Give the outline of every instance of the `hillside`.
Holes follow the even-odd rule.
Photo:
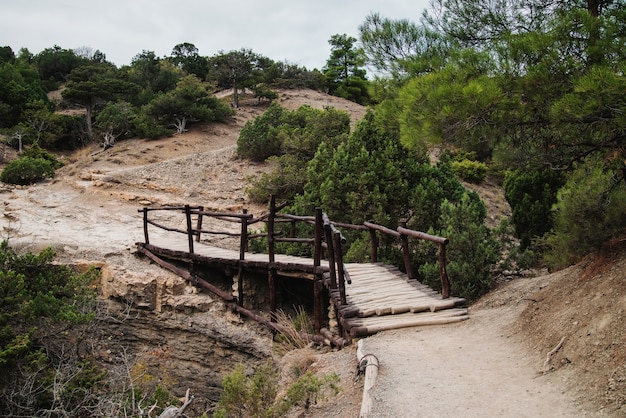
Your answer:
[[[601,253],[589,256],[578,265],[552,274],[508,281],[470,308],[472,319],[458,326],[381,333],[371,339],[371,347],[392,347],[402,349],[391,362],[399,365],[415,353],[415,335],[423,339],[421,358],[414,365],[418,383],[440,376],[448,392],[440,393],[435,385],[419,385],[419,391],[437,405],[436,399],[470,404],[472,415],[488,415],[509,405],[527,400],[523,392],[532,386],[532,403],[541,395],[544,417],[567,395],[564,408],[570,408],[568,402],[591,416],[623,416],[626,412],[626,241],[609,243]],[[134,243],[142,239],[141,219],[136,210],[144,205],[199,203],[212,210],[250,209],[255,215],[266,208],[251,205],[245,195],[248,179],[271,168],[266,165],[252,163],[237,158],[235,151],[238,134],[245,122],[261,114],[265,107],[253,100],[245,101],[230,122],[195,127],[184,135],[160,140],[134,139],[120,142],[102,153],[91,155],[97,148],[87,149],[64,157],[66,164],[52,181],[26,188],[2,185],[3,213],[1,221],[3,237],[15,245],[32,250],[51,245],[56,248],[62,260],[72,262],[99,262],[110,274],[100,288],[104,298],[121,298],[131,294],[137,296],[149,280],[157,280],[163,290],[152,308],[159,312],[181,308],[196,310],[200,304],[179,280],[134,257]],[[291,361],[310,357],[310,368],[320,372],[337,371],[342,377],[343,393],[326,404],[315,407],[307,416],[357,416],[363,382],[353,382],[356,360],[353,347],[342,351],[325,354],[312,350]],[[389,366],[381,371],[381,384],[376,400],[380,417],[403,405],[409,410],[416,399],[396,398],[404,393],[391,388],[410,386],[411,377]],[[348,111],[356,122],[366,112],[362,106],[310,90],[286,90],[280,92],[280,104],[293,110],[304,103],[316,107],[332,106]],[[468,385],[466,381],[438,374],[441,369],[453,368],[459,374],[483,376],[484,381],[498,382],[507,395],[494,400],[491,386]],[[491,220],[507,214],[507,208],[495,186],[483,191],[487,202],[496,202],[490,208]],[[450,335],[461,345],[468,340],[462,351],[448,351],[446,359],[426,343],[449,345]],[[525,373],[525,379],[509,387],[506,358]],[[481,361],[488,361],[490,353],[502,352],[523,356],[523,361],[505,356],[489,370]],[[552,350],[556,351],[544,367],[546,356]],[[437,363],[442,368],[431,370]]]

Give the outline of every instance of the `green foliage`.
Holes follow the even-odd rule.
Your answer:
[[[142,110],[134,115],[130,121],[130,128],[132,133],[140,138],[157,139],[173,135],[172,131],[158,123],[155,119],[149,116],[146,112]]]
[[[603,167],[603,163],[592,159],[587,159],[584,163],[578,164],[575,170],[558,193],[558,200],[554,206],[554,233],[549,235],[545,241],[549,249],[546,259],[551,267],[556,268],[564,267],[575,261],[581,256],[600,247],[606,241],[623,235],[626,230],[626,189],[623,174],[614,169],[607,169]]]
[[[520,245],[522,250],[528,248],[534,239],[543,235],[552,229],[552,206],[556,202],[558,189],[563,185],[564,179],[561,173],[553,170],[523,169],[518,169],[506,172],[503,185],[506,198],[512,209],[512,221],[515,227],[516,236],[521,240]]]
[[[334,374],[320,378],[309,371],[300,377],[288,387],[284,397],[277,399],[279,374],[271,364],[265,364],[258,367],[252,376],[246,376],[244,368],[240,363],[233,372],[225,376],[223,380],[223,392],[218,403],[214,416],[223,418],[230,417],[268,418],[285,416],[294,408],[299,406],[308,409],[309,405],[317,399],[325,389],[329,388],[333,394],[338,393],[338,375]]]
[[[476,193],[466,193],[456,204],[444,199],[441,203],[441,229],[432,231],[437,235],[449,238],[450,243],[447,247],[447,270],[453,293],[469,300],[475,300],[490,290],[494,283],[492,275],[492,269],[500,259],[500,247],[492,232],[484,223],[486,213],[484,205]],[[436,289],[440,289],[439,267],[438,262],[431,262],[437,258],[431,252],[430,257],[426,258],[419,269],[427,284]]]
[[[244,127],[238,141],[238,149],[255,159],[274,153],[270,158],[275,168],[273,172],[259,177],[248,192],[250,197],[259,201],[265,201],[272,194],[282,199],[289,199],[302,192],[306,176],[305,172],[308,163],[314,156],[321,144],[332,148],[344,140],[349,131],[350,121],[349,116],[344,112],[329,108],[319,110],[305,105],[293,111],[284,110],[278,105],[272,104],[262,116]]]
[[[39,71],[41,79],[48,83],[49,90],[53,90],[57,88],[56,83],[64,82],[69,74],[76,68],[84,64],[86,60],[78,56],[71,49],[64,49],[56,45],[54,47],[45,49],[34,57],[34,61]]]
[[[210,85],[201,81],[195,76],[187,76],[179,80],[174,90],[156,96],[146,107],[146,112],[156,120],[163,127],[175,127],[177,135],[186,132],[188,123],[222,121],[233,113],[232,109],[227,107],[209,92]]]
[[[271,102],[278,98],[278,93],[270,88],[264,83],[258,83],[254,88],[254,97],[259,99],[259,101],[263,100],[267,100]]]
[[[237,151],[240,156],[259,162],[264,161],[269,157],[280,154],[281,144],[275,136],[274,131],[281,123],[282,114],[286,111],[278,103],[272,103],[264,113],[260,116],[251,121],[246,122],[240,133],[237,143]]]
[[[0,181],[7,183],[19,185],[29,185],[41,181],[45,179],[54,177],[55,169],[52,163],[46,159],[40,158],[22,157],[8,163],[0,174]]]
[[[39,100],[49,104],[43,83],[39,78],[36,70],[29,65],[19,62],[14,63],[4,63],[0,64],[0,128],[7,128],[16,125],[20,122],[22,114],[27,108],[28,104]]]
[[[77,274],[68,267],[52,263],[55,255],[51,249],[47,249],[36,255],[31,253],[19,255],[5,241],[0,244],[0,393],[0,410],[17,415],[39,416],[43,410],[51,408],[53,404],[76,407],[87,406],[86,400],[92,387],[102,378],[102,374],[86,359],[74,359],[77,363],[70,364],[72,359],[58,351],[63,345],[63,340],[71,337],[73,328],[93,320],[92,308],[95,296],[91,286],[97,273],[94,269],[82,274]],[[70,374],[62,376],[62,371],[71,369]]]
[[[55,155],[37,145],[31,147],[26,149],[22,153],[22,157],[29,157],[35,159],[42,159],[48,161],[55,170],[63,166],[63,163],[58,160]]]
[[[451,168],[454,173],[462,179],[471,183],[480,184],[485,180],[488,170],[488,166],[484,163],[467,159],[464,159],[460,161],[453,161],[451,164]]]
[[[332,36],[328,43],[331,45],[331,54],[323,70],[329,89],[330,94],[340,97],[362,104],[368,104],[370,100],[368,90],[368,82],[366,76],[366,72],[363,68],[365,64],[365,55],[362,49],[355,47],[356,39],[345,34],[341,35],[337,34]]]

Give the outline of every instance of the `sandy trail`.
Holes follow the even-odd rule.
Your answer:
[[[540,365],[533,362],[517,337],[507,329],[507,322],[512,321],[514,313],[501,308],[472,310],[468,321],[441,327],[414,328],[382,333],[366,339],[363,344],[364,353],[374,353],[380,360],[380,374],[372,393],[374,407],[370,417],[440,417],[576,417],[585,416],[584,412],[577,408],[572,397],[564,392],[561,385],[553,376],[539,374]]]

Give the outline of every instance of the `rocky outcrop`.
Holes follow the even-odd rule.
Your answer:
[[[173,395],[183,396],[188,388],[195,399],[188,411],[200,414],[212,408],[219,398],[223,376],[232,371],[237,364],[244,364],[250,371],[256,365],[271,358],[271,334],[256,324],[245,321],[229,311],[221,301],[188,285],[180,278],[146,263],[146,271],[142,273],[119,265],[102,264],[100,284],[101,306],[99,314],[99,334],[93,349],[97,358],[108,370],[116,371],[108,374],[113,378],[112,385],[121,387],[128,384],[128,376],[142,373],[146,376],[138,380],[149,386],[161,381]]]

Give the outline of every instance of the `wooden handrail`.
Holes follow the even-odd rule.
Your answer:
[[[418,231],[409,229],[402,227],[398,227],[397,230],[401,234],[402,234],[425,240],[431,241],[436,243],[448,245],[450,239],[431,235]]]
[[[322,210],[314,216],[303,216],[279,213],[288,203],[276,204],[275,197],[270,197],[270,212],[256,219],[245,210],[241,213],[207,211],[201,206],[145,207],[138,211],[143,212],[144,236],[145,242],[149,245],[148,225],[153,225],[167,231],[188,234],[189,250],[193,254],[193,241],[199,242],[201,234],[222,235],[240,238],[240,259],[244,259],[249,239],[266,236],[268,240],[268,258],[270,263],[275,262],[275,242],[288,242],[314,245],[313,256],[318,264],[324,250],[329,263],[330,285],[332,289],[338,289],[345,297],[344,282],[351,283],[349,275],[343,265],[343,254],[341,246],[347,240],[338,228],[369,231],[371,243],[371,262],[378,262],[378,232],[400,239],[406,272],[409,279],[414,279],[410,258],[409,237],[432,242],[439,245],[438,258],[443,299],[450,296],[450,285],[446,269],[446,249],[449,239],[406,228],[404,223],[395,230],[368,220],[361,225],[346,223],[332,222]],[[148,212],[158,210],[173,210],[184,211],[187,219],[187,230],[167,226],[155,221],[148,219]],[[240,232],[209,230],[202,229],[202,220],[206,215],[217,219],[241,224]],[[315,238],[295,236],[295,222],[301,222],[315,225],[316,233]],[[268,226],[268,234],[248,234],[248,225],[265,220]],[[292,226],[288,237],[278,237],[282,234],[274,229],[277,222],[290,222]],[[191,214],[198,217],[195,227],[191,224]]]
[[[363,224],[367,227],[387,234],[393,236],[397,238],[399,238],[401,234],[397,231],[391,229],[384,226],[372,223],[372,222],[367,221]]]

